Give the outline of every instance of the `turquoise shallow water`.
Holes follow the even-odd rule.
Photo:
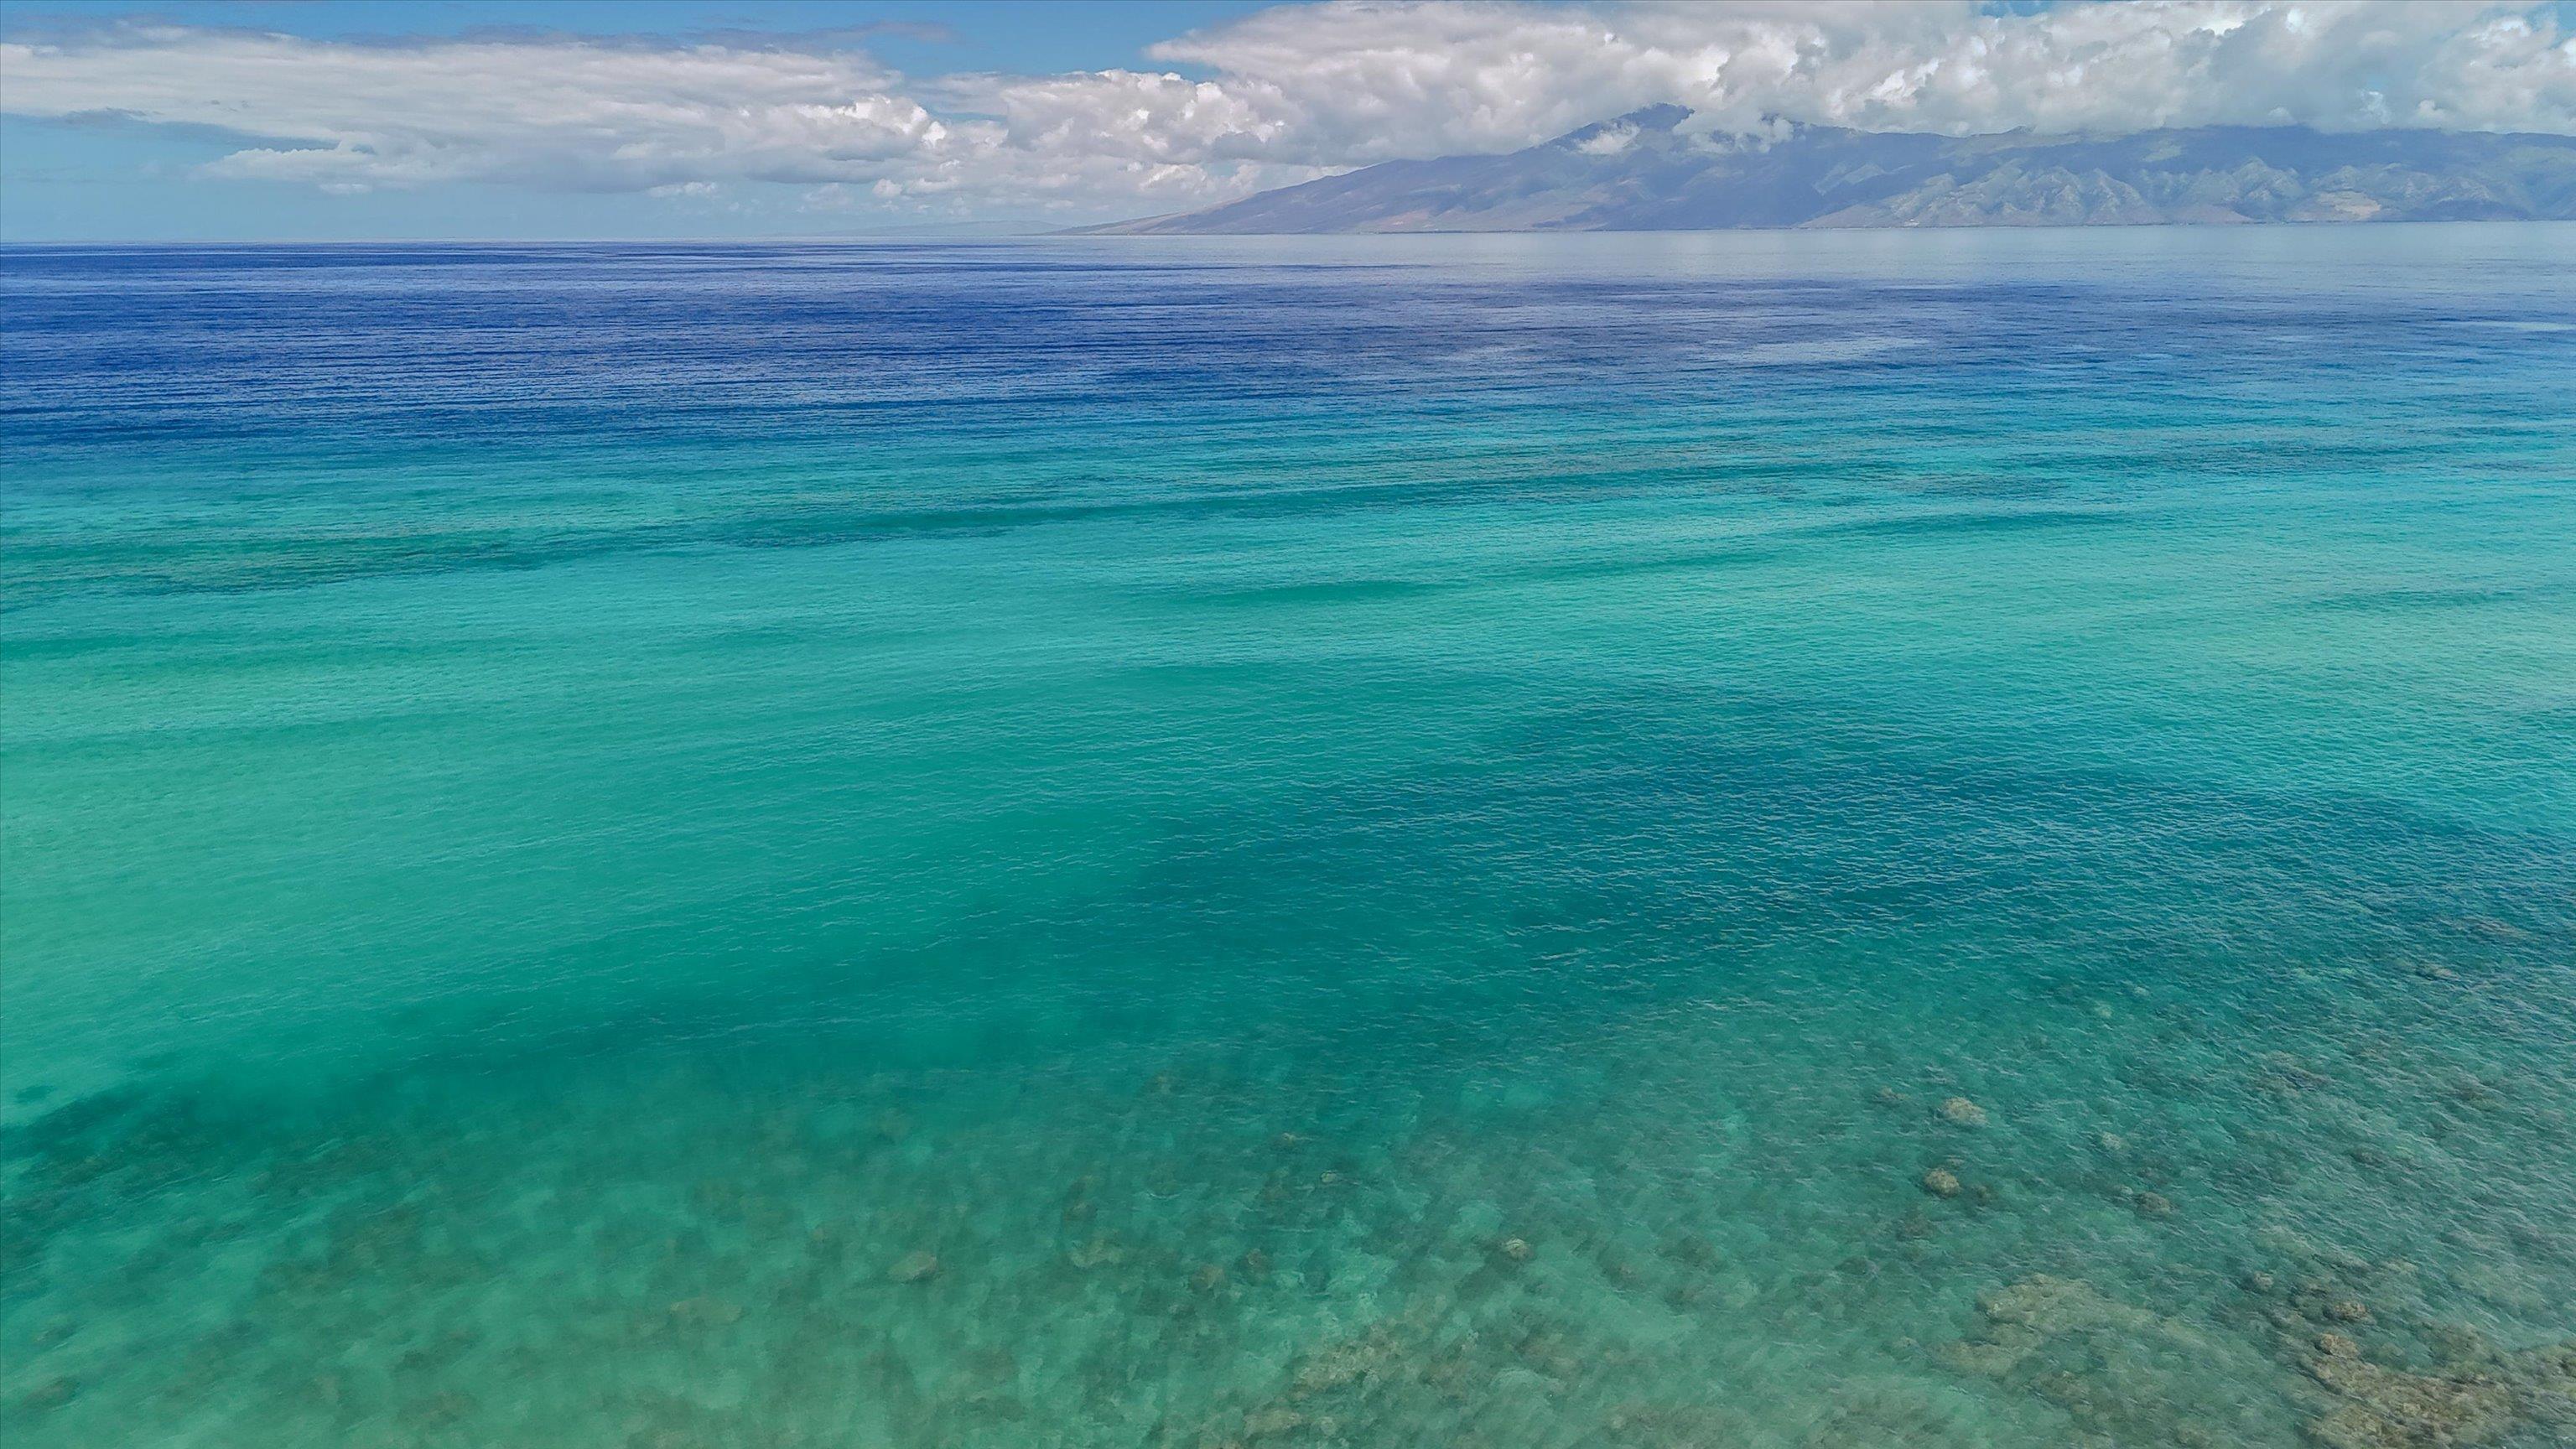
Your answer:
[[[6,1251],[0,1258],[0,1430],[12,1445],[2555,1445],[2576,1430],[2576,483],[2576,228],[2482,228],[711,248],[15,250],[2,254],[0,736]]]

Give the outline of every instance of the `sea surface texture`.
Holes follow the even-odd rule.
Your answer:
[[[2255,231],[1085,241],[926,246],[26,250],[0,255],[2,880],[0,1434],[10,1446],[1240,1446],[2539,1449],[2576,1438],[2576,229],[2501,225]]]

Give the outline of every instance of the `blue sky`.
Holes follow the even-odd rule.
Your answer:
[[[22,0],[0,13],[0,236],[11,240],[735,236],[1027,230],[1191,208],[1389,158],[1510,150],[1649,103],[1690,105],[1711,130],[1748,129],[1773,116],[1871,129],[2109,131],[2210,123],[2576,131],[2576,29],[2567,3],[2393,7],[2306,0],[1991,5],[1959,0],[1878,5],[1541,3],[1443,4],[915,0],[302,3],[108,0],[75,7]]]
[[[638,34],[683,37],[730,33],[783,36],[834,30],[862,31],[855,39],[902,69],[923,73],[970,69],[1035,73],[1131,66],[1151,43],[1265,8],[1259,0],[762,0],[707,3],[685,0],[368,0],[364,3],[317,3],[313,0],[83,0],[75,5],[12,0],[12,29],[92,25],[111,18],[170,21],[186,25],[264,29],[322,37],[452,36],[481,31],[554,31],[605,36]]]

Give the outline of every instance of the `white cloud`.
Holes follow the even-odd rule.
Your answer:
[[[735,182],[793,185],[807,206],[1090,214],[1180,209],[1374,160],[1517,148],[1650,103],[1680,102],[1709,130],[1750,130],[1768,115],[1881,130],[2119,132],[2163,125],[2304,123],[2334,129],[2387,125],[2576,132],[2576,50],[2547,7],[2336,0],[2158,0],[2064,5],[2034,14],[1993,14],[1967,1],[1576,5],[1345,3],[1275,8],[1152,47],[1147,60],[1197,71],[905,77],[852,50],[553,37],[368,43],[165,26],[115,26],[42,43],[0,43],[0,109],[27,116],[115,113],[143,122],[213,127],[246,143],[203,169],[211,176],[300,182],[340,191],[478,181],[694,198]]]
[[[2357,3],[2353,0],[2211,0],[2065,5],[2034,14],[1992,14],[1964,0],[1890,4],[1759,1],[1729,6],[1628,4],[1611,8],[1347,3],[1269,12],[1155,47],[1155,58],[1204,65],[1241,93],[1279,98],[1280,154],[1341,161],[1517,147],[1651,103],[1684,103],[1713,128],[1749,130],[1767,115],[1878,130],[2124,132],[2169,125],[2302,123],[2335,130],[2390,124],[2576,132],[2576,64],[2542,8],[2445,3]]]
[[[0,108],[19,115],[119,114],[150,122],[206,126],[275,142],[228,154],[208,168],[213,175],[315,182],[329,187],[403,186],[464,179],[512,181],[582,189],[629,190],[728,178],[811,182],[846,177],[941,144],[948,127],[916,103],[891,93],[896,78],[859,56],[705,46],[652,47],[561,39],[374,45],[158,26],[114,29],[81,42],[0,45]]]
[[[1575,149],[1587,155],[1610,156],[1622,153],[1631,148],[1641,133],[1639,125],[1623,123],[1605,127],[1575,144]]]

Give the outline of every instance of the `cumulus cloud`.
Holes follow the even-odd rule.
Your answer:
[[[238,150],[208,168],[214,175],[300,181],[335,187],[402,186],[465,179],[515,181],[600,190],[636,190],[725,178],[805,182],[844,178],[942,144],[949,128],[918,104],[893,93],[897,78],[860,56],[707,46],[667,47],[554,39],[357,44],[281,35],[157,27],[114,28],[74,42],[0,45],[0,109],[23,115],[111,114],[156,123],[205,126],[274,142]]]
[[[1274,8],[1153,46],[1143,58],[1168,70],[908,77],[851,48],[735,36],[686,44],[557,36],[366,43],[170,26],[117,26],[0,46],[0,110],[31,116],[115,115],[146,123],[208,127],[242,139],[204,174],[294,182],[345,191],[471,181],[696,197],[735,182],[790,185],[809,207],[1090,212],[1182,209],[1376,160],[1516,148],[1649,104],[1679,102],[1709,131],[1751,131],[1774,117],[1879,130],[2101,132],[2215,123],[2576,132],[2576,48],[2548,6],[2289,0],[2148,0],[1997,14],[1969,1],[1749,0],[1733,4],[1341,3]]]
[[[2322,0],[2206,0],[2066,5],[2035,13],[1991,13],[1967,0],[1896,4],[1755,0],[1730,6],[1633,4],[1610,8],[1348,3],[1270,12],[1154,47],[1152,57],[1212,68],[1230,89],[1271,103],[1277,155],[1343,161],[1516,147],[1655,102],[1686,104],[1708,128],[1749,132],[1770,116],[1873,130],[2115,132],[2197,124],[2305,124],[2333,130],[2391,125],[2576,132],[2576,44],[2558,36],[2551,12],[2536,7]]]

